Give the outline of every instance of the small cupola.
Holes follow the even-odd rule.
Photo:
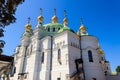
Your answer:
[[[68,26],[68,20],[66,16],[66,10],[64,10],[64,16],[63,23],[64,21],[64,26]]]
[[[28,24],[25,25],[26,30],[32,31],[30,21],[30,16],[28,19]]]
[[[30,23],[30,16],[28,19],[28,22],[25,26],[25,30],[23,34],[23,36],[31,37],[30,36],[32,35],[33,31],[31,27],[32,27]]]
[[[44,17],[42,15],[42,8],[40,8],[40,16],[38,16],[38,24],[40,24],[42,26],[44,19]]]
[[[54,9],[54,16],[52,18],[52,23],[58,23],[58,19],[56,15],[56,9]]]
[[[81,20],[81,25],[78,32],[76,33],[80,33],[76,35],[81,36],[88,35],[87,29],[83,23],[82,18],[81,19],[80,22]]]

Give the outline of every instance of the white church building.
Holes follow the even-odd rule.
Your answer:
[[[43,24],[44,19],[42,15],[42,9],[39,17],[38,15],[38,23],[34,30],[31,29],[31,25],[29,21],[25,28],[25,30],[22,36],[21,40],[21,44],[18,46],[16,48],[14,56],[14,68],[10,77],[10,80],[120,80],[120,74],[112,75],[109,61],[106,60],[104,52],[101,48],[99,44],[98,38],[89,34],[88,35],[87,28],[83,25],[85,24],[81,24],[81,25],[78,32],[76,33],[71,29],[68,26],[68,20],[66,16],[66,12],[64,12],[64,15],[63,24],[59,23],[56,14],[56,9],[52,18],[52,22],[47,24]]]

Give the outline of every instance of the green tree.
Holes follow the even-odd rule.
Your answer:
[[[23,0],[0,0],[0,37],[3,37],[5,35],[3,34],[5,26],[11,25],[10,24],[15,22],[16,20],[15,16],[14,16],[17,8],[19,4],[21,4],[25,1]],[[2,40],[0,40],[0,54],[3,52],[2,49],[4,46],[5,42]]]
[[[23,0],[0,0],[0,26],[4,27],[5,26],[9,25],[10,23],[14,23],[16,19],[14,15],[15,15],[16,10],[19,4],[21,4],[21,3],[25,1]]]
[[[120,64],[118,67],[117,65],[116,72],[119,73],[120,73]]]

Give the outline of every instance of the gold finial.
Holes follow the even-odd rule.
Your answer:
[[[64,10],[64,17],[63,21],[64,23],[68,23],[68,19],[66,17],[66,10]]]
[[[57,23],[58,21],[58,19],[56,15],[56,9],[54,9],[54,16],[52,17],[52,21],[53,23]]]
[[[45,20],[44,19],[42,15],[42,8],[40,8],[40,16],[38,16],[38,20],[41,21]]]
[[[80,19],[80,24],[81,22],[80,30],[85,30],[86,31],[87,30],[83,23],[83,21],[81,17]]]
[[[31,30],[31,26],[30,21],[31,20],[29,16],[28,18],[28,24],[26,25],[26,29],[27,29]]]

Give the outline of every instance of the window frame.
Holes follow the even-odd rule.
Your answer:
[[[89,62],[93,62],[93,55],[91,50],[88,50],[88,56]]]
[[[53,27],[53,32],[55,32],[55,27]]]
[[[61,80],[60,76],[59,78],[58,76],[57,80]]]
[[[61,49],[58,49],[58,60],[61,60]]]
[[[43,51],[42,54],[41,63],[45,63],[44,62],[45,53]]]
[[[50,32],[50,27],[48,27],[47,31]]]

